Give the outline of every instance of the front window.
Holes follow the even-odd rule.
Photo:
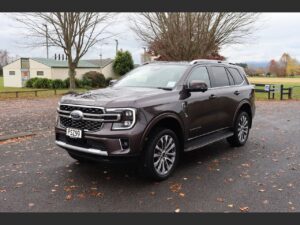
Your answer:
[[[44,71],[37,71],[37,76],[43,76],[44,75]]]
[[[149,64],[151,65],[146,65],[135,69],[130,72],[123,78],[116,83],[113,87],[139,87],[160,88],[165,88],[172,89],[183,75],[188,66],[186,65],[179,65],[153,64]]]

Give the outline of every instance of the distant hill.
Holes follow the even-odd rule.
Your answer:
[[[268,66],[269,62],[270,61],[248,61],[250,62],[245,62],[248,66],[250,68],[255,68],[253,69],[258,68],[266,68]]]

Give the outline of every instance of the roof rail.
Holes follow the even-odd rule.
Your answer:
[[[221,63],[234,65],[236,64],[232,63],[226,61],[218,60],[202,59],[196,59],[198,60],[194,60],[190,62],[190,64],[205,63]]]

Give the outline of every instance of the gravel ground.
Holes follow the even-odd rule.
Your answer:
[[[0,130],[2,134],[9,134],[23,131],[40,130],[36,136],[10,140],[0,143],[0,211],[5,212],[106,212],[237,212],[287,212],[300,211],[300,115],[300,101],[268,102],[257,102],[257,112],[248,142],[243,148],[232,148],[224,141],[219,142],[190,153],[184,155],[179,166],[171,178],[163,182],[151,182],[137,175],[135,166],[128,164],[121,165],[89,164],[80,164],[69,157],[66,152],[55,145],[53,127],[57,99],[43,99],[41,100],[24,100],[0,102]]]

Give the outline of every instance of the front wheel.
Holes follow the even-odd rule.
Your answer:
[[[232,146],[236,147],[243,146],[246,142],[247,141],[250,129],[250,118],[248,113],[244,111],[243,111],[238,114],[238,115],[233,128],[234,134],[233,136],[228,138],[227,140],[230,144]]]
[[[147,142],[143,161],[142,168],[144,173],[149,176],[153,179],[158,180],[164,180],[168,178],[174,170],[178,161],[179,153],[179,144],[177,136],[172,130],[164,128],[159,128],[150,134],[149,138]]]

